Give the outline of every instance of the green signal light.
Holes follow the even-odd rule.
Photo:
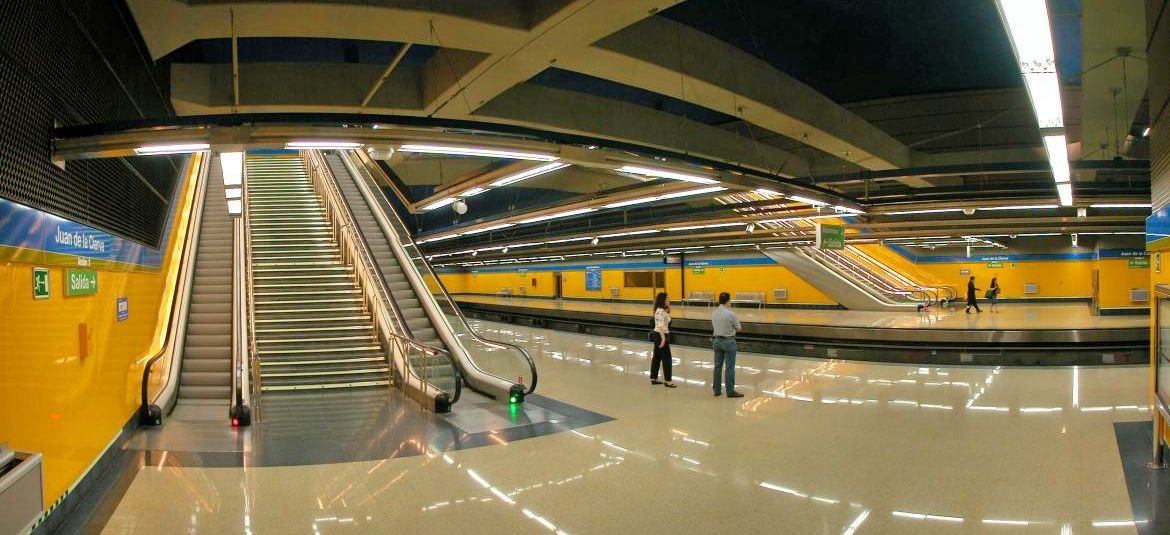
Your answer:
[[[519,399],[519,397],[517,395],[513,394],[510,397],[510,403],[514,403],[512,404],[518,403]]]

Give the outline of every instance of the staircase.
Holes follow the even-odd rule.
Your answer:
[[[250,155],[246,161],[250,242],[253,282],[254,335],[260,370],[260,391],[353,388],[390,385],[389,367],[351,267],[343,263],[321,203],[299,158],[286,156]]]
[[[374,214],[338,154],[326,154],[325,159],[350,210],[352,216],[369,249],[370,254],[378,268],[393,299],[401,313],[409,331],[409,336],[428,346],[450,351],[439,335],[402,269],[385,234],[379,226]],[[416,355],[410,358],[411,365],[419,376],[447,392],[455,392],[455,371],[450,361],[439,355],[424,357]]]
[[[232,322],[232,223],[227,211],[221,168],[217,161],[211,163],[205,191],[198,245],[194,257],[194,273],[180,375],[179,403],[185,405],[200,404],[228,406],[231,390],[232,372],[231,326]]]

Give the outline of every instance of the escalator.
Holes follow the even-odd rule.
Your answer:
[[[899,302],[877,290],[851,274],[827,259],[816,259],[817,253],[810,253],[798,248],[764,250],[765,254],[849,310],[874,311],[915,311],[922,307],[921,303],[903,301]]]
[[[232,384],[232,351],[231,338],[232,316],[232,222],[227,210],[221,167],[214,161],[203,189],[204,193],[197,248],[194,259],[194,273],[182,357],[178,400],[179,407],[212,406],[224,409],[218,414],[226,416]]]
[[[474,391],[494,399],[520,401],[535,389],[537,378],[535,366],[530,356],[518,346],[484,338],[473,330],[444,289],[380,187],[378,178],[385,182],[381,169],[361,151],[324,154],[324,164],[344,197],[358,230],[368,244],[378,269],[396,305],[403,315],[410,335],[429,345],[440,347],[448,351],[458,365],[458,369],[451,369],[449,373],[460,375]],[[432,366],[441,385],[448,371],[440,366]]]

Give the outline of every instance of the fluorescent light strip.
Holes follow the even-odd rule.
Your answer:
[[[1063,113],[1058,76],[1055,72],[1045,72],[1043,73],[1024,73],[1023,76],[1038,124],[1041,129],[1054,128],[1063,128]]]
[[[434,202],[424,207],[423,206],[423,210],[428,211],[443,207],[451,204],[456,201],[456,197],[449,197],[444,199]]]
[[[844,212],[854,214],[863,214],[866,213],[862,210],[852,208],[838,205],[833,208],[840,212]]]
[[[1010,206],[988,207],[984,207],[978,208],[978,210],[987,211],[996,211],[1019,210],[1055,209],[1060,207],[1057,205],[1022,205],[1018,206]]]
[[[641,235],[657,233],[661,231],[656,229],[650,229],[652,230],[647,230],[627,232],[600,235],[596,238],[607,238],[627,236]]]
[[[416,241],[417,244],[421,244],[434,242],[446,240],[456,238],[460,236],[460,234],[449,234],[451,235],[440,236]]]
[[[736,226],[743,226],[747,224],[747,222],[733,222],[731,223],[723,223],[713,224],[697,225],[667,228],[662,230],[670,232],[712,228],[716,228]]]
[[[456,155],[490,157],[524,160],[543,161],[554,161],[559,158],[554,155],[535,153],[467,147],[413,144],[405,144],[398,149],[402,152]]]
[[[546,243],[544,242],[530,242],[526,243],[510,244],[505,247],[509,248],[518,248],[543,245]]]
[[[459,197],[468,198],[477,195],[488,190],[482,187],[474,187],[460,194],[459,193]]]
[[[596,208],[583,208],[574,210],[541,216],[531,218],[519,221],[515,224],[526,224],[544,221],[554,219],[574,216],[596,211]]]
[[[1049,18],[1045,0],[998,0],[998,5],[1008,28],[1008,32],[1022,73],[1039,72],[1055,72],[1054,50]]]
[[[1072,184],[1068,182],[1057,184],[1057,190],[1061,205],[1064,206],[1072,206],[1073,200]]]
[[[805,197],[793,195],[790,195],[788,198],[796,202],[799,202],[815,206],[825,206],[829,203]]]
[[[242,185],[243,171],[243,152],[224,152],[219,154],[219,159],[223,177],[223,183],[225,187],[229,187],[234,186],[238,187]]]
[[[186,144],[156,145],[152,146],[144,146],[133,149],[137,155],[156,155],[179,154],[184,154],[205,151],[210,149],[209,143],[188,143]]]
[[[507,185],[555,171],[569,166],[569,164],[558,162],[553,162],[513,174],[491,183],[491,186],[498,187]]]
[[[1069,167],[1066,136],[1064,134],[1043,136],[1043,141],[1053,174],[1054,181],[1059,184],[1069,182],[1071,178],[1070,167]]]
[[[626,165],[617,169],[617,171],[648,176],[705,184],[715,184],[719,182],[711,178],[665,170]]]
[[[286,143],[286,148],[291,149],[355,149],[360,147],[362,143],[343,141],[321,140],[309,140],[305,141],[293,141]]]
[[[779,192],[772,190],[764,188],[754,189],[754,193],[764,196],[768,196],[779,197],[783,196],[783,194]]]
[[[617,208],[669,199],[698,195],[727,190],[723,187],[711,187],[670,193],[656,196],[645,197],[608,204],[603,206],[603,208]]]
[[[492,231],[510,227],[515,225],[511,223],[504,223],[496,225],[464,232],[459,235],[465,236],[478,234]]]
[[[829,214],[827,215],[820,215],[797,217],[763,220],[756,222],[759,223],[774,223],[795,221],[802,220],[806,220],[835,218],[843,217],[838,214]]]
[[[554,244],[575,242],[582,241],[589,241],[593,239],[593,237],[581,237],[577,238],[570,238],[566,239],[550,240],[545,243],[549,244]]]
[[[1151,208],[1151,203],[1107,203],[1105,204],[1091,204],[1090,208],[1102,209],[1107,208]]]
[[[938,213],[959,212],[963,209],[957,208],[945,208],[941,209],[930,209],[914,210],[890,212],[885,213],[884,215],[902,215],[923,214]]]

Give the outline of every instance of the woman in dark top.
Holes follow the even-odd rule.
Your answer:
[[[981,313],[981,310],[978,305],[976,299],[976,293],[979,289],[975,287],[975,277],[971,275],[967,287],[967,304],[966,313],[971,314],[971,307],[974,307],[977,313]]]
[[[988,297],[991,304],[990,308],[990,312],[995,313],[997,312],[997,302],[1000,291],[1000,287],[995,276],[990,282]]]

